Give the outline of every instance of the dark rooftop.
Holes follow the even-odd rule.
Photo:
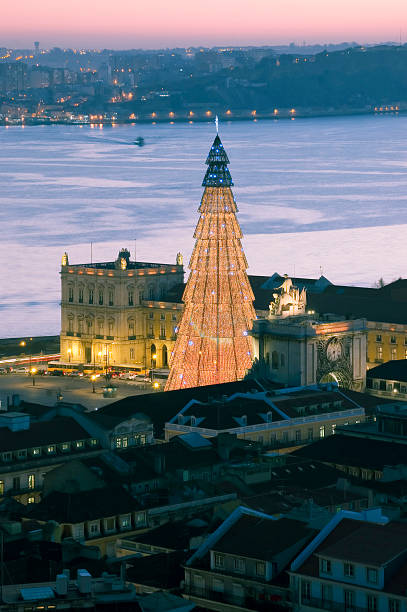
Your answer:
[[[403,359],[399,360],[394,360],[384,363],[372,368],[367,371],[367,378],[372,379],[378,379],[398,381],[403,382],[407,382],[407,359]]]
[[[93,437],[81,427],[73,418],[61,416],[57,416],[51,420],[40,422],[30,423],[30,429],[12,432],[6,427],[0,427],[0,451],[4,452],[30,448],[79,440],[84,440]]]
[[[335,434],[294,451],[293,456],[322,461],[326,463],[381,470],[387,465],[391,466],[398,465],[407,465],[407,444],[383,441],[379,440],[340,434]]]
[[[376,566],[380,566],[388,563],[396,557],[405,553],[407,546],[407,523],[391,522],[385,525],[381,525],[369,523],[358,522],[352,532],[334,542],[329,543],[323,542],[318,549],[318,553],[332,558]]]
[[[44,521],[52,520],[62,523],[69,523],[73,524],[83,522],[88,520],[105,518],[134,511],[140,507],[137,501],[120,486],[111,486],[75,493],[65,493],[54,491],[42,499],[40,503],[27,506],[25,516]]]
[[[283,518],[278,520],[243,514],[232,526],[221,539],[212,546],[212,550],[256,559],[271,560],[279,553],[289,548],[305,538],[311,538],[316,532],[301,522],[293,519]]]

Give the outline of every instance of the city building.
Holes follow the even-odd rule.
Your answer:
[[[361,610],[380,612],[404,612],[407,608],[405,581],[407,573],[407,524],[403,522],[391,521],[381,513],[380,509],[370,509],[359,513],[348,511],[343,511],[336,515],[331,521],[305,548],[292,563],[289,572],[294,609],[300,612],[321,610]]]
[[[367,371],[366,380],[366,392],[378,397],[382,397],[405,401],[407,401],[407,359],[392,360],[372,368]]]
[[[223,433],[233,434],[243,440],[252,440],[267,448],[281,449],[287,453],[294,447],[306,444],[334,433],[338,426],[353,423],[358,423],[365,420],[365,410],[363,406],[363,395],[360,393],[360,403],[353,398],[347,397],[346,392],[328,384],[319,386],[268,391],[255,391],[225,395],[216,400],[210,399],[206,402],[190,399],[185,405],[165,426],[165,439],[169,440],[175,436],[197,433],[204,437],[211,438]]]
[[[261,364],[267,368],[271,379],[283,385],[298,386],[333,381],[342,387],[361,391],[365,388],[366,365],[366,323],[364,319],[346,320],[341,317],[320,318],[307,304],[307,288],[294,285],[291,279],[286,276],[281,284],[274,290],[268,316],[254,321],[251,333],[254,339],[254,355]]]
[[[303,522],[286,518],[276,519],[267,514],[239,506],[205,541],[187,561],[185,565],[185,594],[201,607],[218,610],[231,610],[226,604],[233,605],[233,609],[254,610],[271,610],[273,605],[288,607],[290,599],[289,583],[284,571],[287,565],[301,549],[317,533]]]
[[[228,168],[229,159],[217,134],[206,160],[208,167],[202,184],[205,188],[199,209],[200,216],[194,235],[196,241],[189,265],[191,271],[183,296],[185,305],[180,323],[171,361],[171,369],[165,390],[172,390],[227,382],[241,379],[252,365],[252,340],[248,334],[255,316],[253,304],[254,297],[247,275],[247,263],[241,243],[242,233],[236,217],[237,208],[231,188],[233,184]]]
[[[130,261],[130,252],[123,248],[114,262],[80,264],[70,265],[66,252],[62,258],[61,277],[61,361],[86,364],[95,364],[103,368],[127,367],[143,373],[153,368],[167,368],[170,354],[174,345],[177,324],[182,305],[166,302],[166,294],[176,285],[183,283],[184,275],[182,256],[178,253],[176,265]]]

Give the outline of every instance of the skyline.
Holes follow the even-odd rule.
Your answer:
[[[350,0],[326,3],[321,0],[311,0],[306,4],[299,0],[292,0],[287,11],[286,6],[274,6],[267,0],[255,0],[252,11],[247,11],[247,3],[242,0],[226,0],[221,6],[213,0],[193,5],[185,0],[177,0],[170,5],[164,0],[157,0],[152,11],[148,5],[142,6],[134,4],[131,0],[121,0],[119,4],[113,5],[104,0],[82,4],[80,0],[72,0],[68,11],[51,8],[48,2],[39,3],[33,13],[30,0],[22,0],[18,7],[9,3],[3,8],[3,18],[0,24],[0,46],[32,48],[34,39],[40,41],[43,49],[55,46],[70,47],[124,49],[129,48],[157,49],[166,47],[274,45],[287,44],[293,41],[308,44],[336,43],[356,40],[361,43],[407,40],[407,6],[403,0],[394,0],[391,11],[383,12],[383,5],[377,1],[359,0],[355,3]],[[30,20],[24,23],[20,17],[25,14],[30,14]]]

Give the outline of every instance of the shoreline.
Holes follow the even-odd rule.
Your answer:
[[[104,117],[96,119],[90,119],[38,118],[29,117],[17,118],[6,118],[0,120],[0,127],[25,126],[62,125],[76,125],[80,126],[89,125],[111,125],[162,124],[209,123],[213,122],[217,112],[210,111],[211,115],[198,115],[198,111],[191,116],[183,110],[174,112],[158,113],[143,113],[138,115],[134,114],[134,118],[112,118]],[[264,120],[271,121],[313,118],[360,116],[394,116],[407,113],[407,103],[405,107],[391,105],[369,109],[343,109],[329,110],[317,109],[313,110],[301,109],[283,109],[276,112],[241,111],[229,114],[221,113],[218,116],[221,122],[254,121]]]

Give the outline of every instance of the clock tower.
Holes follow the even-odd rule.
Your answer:
[[[306,310],[306,297],[304,293],[299,293],[286,278],[278,294],[273,295],[275,301],[270,306],[270,314],[268,318],[255,320],[251,334],[254,339],[254,357],[260,361],[267,370],[272,380],[290,386],[299,386],[317,384],[323,382],[334,382],[341,387],[361,391],[365,389],[366,365],[366,340],[367,328],[365,319],[345,320],[336,320],[331,317],[319,317],[315,312]],[[287,311],[295,314],[287,316]]]

